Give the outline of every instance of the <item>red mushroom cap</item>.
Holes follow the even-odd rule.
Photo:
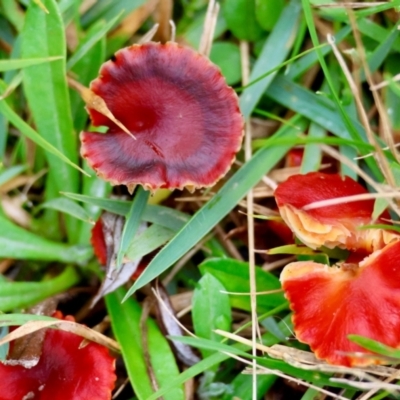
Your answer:
[[[190,49],[173,43],[150,43],[135,45],[118,51],[113,59],[103,65],[98,78],[91,83],[91,90],[104,100],[111,113],[135,136],[136,141],[109,119],[95,110],[88,108],[94,126],[104,125],[109,128],[107,134],[81,132],[81,154],[98,175],[114,184],[123,184],[130,188],[139,183],[148,189],[165,188],[197,188],[211,186],[228,171],[240,147],[243,133],[243,120],[239,110],[238,99],[232,88],[228,87],[218,68],[205,57]]]
[[[91,243],[93,247],[95,255],[97,258],[100,264],[104,266],[107,265],[107,248],[104,235],[102,218],[100,217],[96,222],[92,229],[91,234]]]
[[[111,394],[116,378],[114,371],[114,358],[110,356],[107,348],[96,343],[91,342],[80,348],[83,338],[73,333],[52,329],[48,329],[46,333],[42,351],[38,364],[31,368],[26,368],[20,365],[13,365],[0,363],[0,379],[1,385],[0,400],[34,399],[43,400],[111,400]],[[64,319],[71,320],[71,316]]]
[[[383,248],[387,244],[399,238],[398,234],[380,229],[371,229],[359,230],[361,226],[373,223],[372,217],[374,206],[374,200],[356,201],[306,210],[302,209],[307,205],[317,201],[332,199],[348,196],[368,193],[364,187],[349,177],[343,177],[338,174],[328,174],[317,172],[312,172],[304,175],[293,175],[286,181],[279,185],[275,192],[275,197],[282,217],[299,239],[308,246],[314,249],[323,246],[332,248],[337,246],[351,250],[363,249],[367,251],[372,251]]]
[[[361,366],[383,363],[379,358],[370,357],[371,353],[348,340],[348,334],[357,334],[376,340],[392,347],[400,347],[400,240],[373,253],[358,264],[348,265],[343,263],[341,268],[324,265],[308,261],[291,263],[284,268],[281,275],[282,286],[294,312],[293,319],[295,332],[298,340],[308,344],[318,357],[334,364],[349,366]],[[353,352],[360,352],[365,356],[357,357]]]

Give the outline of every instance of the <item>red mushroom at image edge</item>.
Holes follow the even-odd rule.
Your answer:
[[[192,189],[211,186],[227,172],[240,148],[243,134],[243,119],[240,113],[237,94],[226,83],[219,69],[206,58],[193,50],[171,42],[164,44],[151,42],[141,45],[135,45],[118,51],[113,58],[102,66],[99,77],[91,83],[90,89],[103,99],[111,112],[136,138],[135,140],[109,119],[92,108],[88,107],[93,126],[108,126],[107,133],[81,132],[81,154],[99,176],[115,185],[122,184],[131,189],[138,183],[151,190],[159,188],[181,189],[185,188]]]
[[[361,335],[396,348],[400,347],[400,241],[388,245],[383,249],[375,252],[357,264],[342,264],[339,268],[308,261],[291,263],[284,268],[281,275],[281,282],[287,298],[294,313],[293,317],[294,329],[298,340],[309,345],[317,357],[333,364],[348,366],[362,366],[384,363],[382,359],[373,356],[372,353],[351,342],[346,336],[353,334]]]
[[[47,329],[39,362],[31,368],[26,368],[21,365],[15,365],[0,363],[0,379],[1,385],[0,400],[19,400],[26,399],[49,400],[109,400],[116,380],[115,369],[115,359],[110,356],[107,348],[96,343],[90,342],[81,348],[83,337],[72,333],[54,329]],[[73,317],[64,317],[64,319],[74,321]],[[56,313],[55,317],[61,317],[61,313]]]
[[[354,251],[359,250],[370,252],[383,248],[387,244],[399,238],[398,234],[382,229],[358,229],[364,225],[376,223],[372,218],[374,203],[374,199],[359,201],[349,202],[309,209],[304,209],[307,205],[319,201],[368,193],[364,187],[349,177],[336,174],[327,174],[319,172],[313,172],[303,175],[294,175],[278,186],[275,192],[275,198],[282,218],[300,240],[308,246],[314,249],[323,246],[331,248],[338,247]],[[385,212],[380,218],[384,217],[390,219],[389,213]]]

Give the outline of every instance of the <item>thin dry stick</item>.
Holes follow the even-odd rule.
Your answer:
[[[378,184],[366,173],[356,164],[347,158],[342,155],[337,151],[329,146],[325,145],[319,145],[322,150],[327,154],[336,159],[342,163],[346,165],[358,174],[368,184],[373,188],[379,193],[383,193],[385,192],[382,188],[382,186]],[[393,210],[396,214],[400,216],[400,210],[394,202],[389,199],[387,199],[388,204]]]
[[[377,90],[389,85],[394,82],[400,81],[400,74],[397,74],[388,80],[380,82],[380,83],[370,86],[370,90],[372,91]]]
[[[199,49],[198,49],[200,53],[208,57],[211,50],[212,43],[215,29],[218,15],[219,11],[219,4],[214,1],[216,0],[209,0],[209,2],[205,19],[203,27],[203,32],[200,41]]]
[[[254,196],[253,191],[251,188],[247,195],[247,214],[248,236],[249,267],[250,289],[251,316],[252,322],[252,355],[256,356],[257,353],[256,346],[258,322],[257,315],[257,299],[256,294],[257,290],[256,286],[255,265],[255,254],[254,249],[255,245],[254,230]],[[241,41],[240,46],[242,73],[242,82],[243,86],[247,85],[249,81],[250,68],[249,53],[249,47],[248,42]],[[247,162],[252,158],[251,129],[251,125],[248,119],[245,126],[245,161]],[[257,375],[255,372],[252,377],[253,389],[253,399],[257,400]],[[257,365],[256,360],[253,360],[253,369],[255,369]]]
[[[388,2],[366,2],[362,3],[354,2],[348,2],[346,3],[330,3],[317,5],[313,5],[314,8],[354,8],[352,9],[361,8],[365,8],[378,6],[388,4]]]
[[[346,196],[330,199],[312,202],[301,208],[304,210],[308,210],[325,207],[339,204],[352,202],[359,201],[364,201],[373,199],[384,198],[393,198],[400,197],[400,192],[386,192],[384,193],[368,193],[356,195]]]
[[[387,160],[381,148],[377,142],[373,132],[369,123],[368,117],[363,105],[360,92],[352,77],[350,72],[340,52],[335,44],[335,40],[332,35],[328,34],[327,37],[328,42],[331,46],[337,60],[346,78],[354,97],[360,119],[365,129],[368,141],[376,150],[376,160],[380,166],[382,172],[389,184],[393,187],[395,186],[395,181]]]
[[[377,91],[372,91],[372,93],[377,110],[380,117],[383,130],[383,138],[388,145],[392,153],[398,162],[400,162],[400,158],[394,143],[393,137],[391,131],[389,119],[385,108]],[[360,33],[357,27],[354,12],[350,9],[348,13],[350,24],[351,24],[357,48],[361,63],[364,69],[366,79],[370,87],[374,85],[374,84],[371,72],[368,64],[366,60],[366,56]],[[385,157],[388,170],[392,178],[392,182],[384,172],[384,174],[389,184],[393,187],[397,186],[388,163]],[[384,156],[383,151],[379,148],[379,150],[383,158]]]
[[[381,389],[382,388],[377,387],[372,389],[368,392],[358,398],[358,400],[366,400],[370,399],[373,395]],[[395,379],[398,379],[399,375],[399,371],[396,371],[396,372],[384,380],[383,382],[388,383]]]
[[[157,22],[151,29],[142,36],[138,42],[138,44],[143,44],[148,42],[152,40],[152,39],[156,33],[159,27],[159,25]]]

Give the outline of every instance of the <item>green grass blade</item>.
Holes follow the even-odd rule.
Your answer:
[[[67,63],[67,69],[69,70],[73,68],[99,41],[106,36],[109,31],[117,24],[124,12],[120,12],[117,16],[112,19],[98,29],[95,33],[91,35],[89,39],[80,46],[78,48],[74,54],[70,58]]]
[[[249,78],[250,82],[258,78],[267,71],[275,68],[285,60],[295,39],[296,34],[298,27],[301,8],[298,0],[291,0],[282,13],[272,32],[269,36],[258,59],[254,66]],[[264,92],[275,76],[276,73],[270,74],[260,81],[244,90],[240,98],[240,108],[245,118],[249,117]]]
[[[18,59],[0,60],[0,72],[19,69],[28,67],[34,65],[45,63],[62,59],[61,55],[55,57],[40,58],[24,59]]]
[[[132,240],[135,236],[141,222],[143,213],[150,195],[150,192],[146,190],[141,186],[139,186],[136,191],[135,196],[132,202],[130,210],[126,217],[126,221],[121,235],[121,241],[117,256],[117,269],[122,265],[122,260],[126,253]]]
[[[93,222],[88,214],[85,209],[72,200],[65,198],[55,198],[43,203],[37,207],[36,212],[44,208],[47,208],[59,211],[66,214],[90,224]]]
[[[51,153],[65,163],[78,170],[84,174],[88,175],[84,170],[79,167],[76,163],[72,161],[67,157],[59,150],[41,136],[32,128],[21,118],[12,110],[5,100],[0,100],[0,113],[13,125],[24,135],[29,138],[39,146],[50,153]]]
[[[142,220],[162,226],[172,230],[177,231],[182,228],[185,223],[189,220],[189,216],[184,213],[168,207],[157,205],[153,205],[147,204],[142,216]],[[127,216],[131,207],[131,202],[114,199],[107,199],[73,193],[62,193],[66,196],[74,200],[83,202],[84,203],[96,206],[106,211],[120,215]]]
[[[36,125],[41,136],[74,162],[78,162],[77,137],[73,129],[69,95],[66,77],[65,57],[66,53],[66,43],[63,23],[56,0],[43,0],[43,4],[50,13],[46,14],[35,2],[31,2],[26,13],[25,25],[22,31],[21,52],[23,58],[45,57],[60,56],[61,60],[29,67],[23,69],[23,87]],[[79,177],[77,171],[59,160],[51,154],[47,154],[50,167],[50,175],[55,182],[58,190],[77,191],[79,186]],[[70,240],[77,241],[79,233],[78,227],[81,222],[67,216],[66,221],[67,229]]]
[[[57,261],[69,263],[82,263],[88,260],[92,255],[92,250],[90,247],[76,246],[71,246],[64,244],[51,241],[43,238],[15,225],[2,216],[0,216],[0,258],[7,258],[31,260],[53,261]]]
[[[198,242],[224,217],[229,213],[246,194],[286,153],[291,146],[276,146],[271,147],[266,147],[258,151],[253,158],[235,173],[225,184],[215,196],[199,210],[179,232],[157,255],[138,279],[129,291],[128,295],[131,295],[134,291],[148,283],[162,273],[194,246]],[[297,129],[285,126],[278,131],[274,137],[278,137],[294,138],[298,133]],[[291,122],[301,127],[300,118],[294,117]]]
[[[75,269],[71,267],[67,267],[62,273],[55,278],[43,281],[44,282],[0,282],[0,312],[7,312],[17,308],[25,308],[33,305],[41,301],[58,293],[63,292],[79,282],[79,276]]]
[[[105,297],[107,308],[110,316],[113,331],[122,349],[122,353],[130,380],[136,395],[139,400],[146,400],[152,395],[153,391],[150,379],[148,372],[148,368],[154,367],[153,371],[158,384],[161,388],[179,376],[179,371],[174,357],[167,341],[155,323],[149,319],[147,323],[147,341],[151,365],[150,366],[144,356],[144,350],[142,344],[142,330],[140,324],[142,312],[140,305],[133,299],[130,299],[121,306],[121,302],[124,295],[124,290],[120,289],[115,292],[110,294]],[[165,392],[164,400],[183,400],[184,396],[181,384],[179,384]]]
[[[17,176],[19,175],[27,169],[27,166],[23,165],[17,165],[9,168],[5,170],[0,172],[0,186]]]
[[[150,253],[163,245],[173,237],[176,232],[164,227],[159,225],[153,224],[142,233],[139,235],[134,237],[130,244],[126,254],[129,260],[137,260],[142,257]]]

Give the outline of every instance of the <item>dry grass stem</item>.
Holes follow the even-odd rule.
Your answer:
[[[326,200],[318,201],[308,204],[301,209],[305,210],[309,210],[319,208],[336,205],[346,203],[358,201],[364,201],[373,199],[384,198],[395,198],[400,197],[400,192],[387,192],[383,193],[368,193],[356,195],[340,197]]]
[[[383,134],[383,138],[398,162],[400,162],[400,157],[394,144],[393,136],[392,135],[390,122],[385,107],[379,94],[377,91],[371,91],[374,100],[374,104],[377,109],[380,119],[381,126]],[[365,50],[353,11],[349,10],[348,14],[350,23],[351,24],[360,60],[364,70],[366,79],[370,87],[375,85],[373,79],[366,57]],[[396,185],[394,178],[387,159],[379,145],[376,143],[377,154],[383,164],[384,169],[382,171],[389,184],[394,188]]]
[[[331,147],[326,145],[319,145],[324,152],[342,163],[350,168],[358,174],[362,179],[379,193],[384,193],[385,191],[381,185],[377,183],[355,163],[342,155],[337,151]],[[393,210],[396,214],[400,216],[400,211],[396,204],[389,198],[387,200],[389,205]]]
[[[359,116],[364,128],[369,142],[376,150],[376,160],[381,169],[383,174],[391,186],[394,186],[395,182],[387,160],[375,137],[370,125],[368,117],[363,105],[360,92],[343,58],[335,44],[335,40],[333,36],[329,34],[327,37],[327,41],[331,46],[334,54],[344,74],[349,85],[350,89],[353,94]]]
[[[171,311],[167,305],[164,302],[159,293],[157,287],[156,289],[152,287],[151,290],[160,305],[165,311],[176,323],[180,328],[190,336],[193,337],[198,337],[194,334],[183,325]]]
[[[361,2],[363,3],[357,2],[347,2],[345,3],[337,3],[317,4],[313,5],[314,8],[347,8],[351,9],[366,8],[379,6],[384,5],[389,3],[387,2]]]
[[[212,45],[213,38],[218,16],[219,10],[219,4],[214,0],[209,0],[206,16],[204,22],[202,35],[200,40],[199,49],[198,48],[199,53],[204,55],[208,57],[210,53]]]

